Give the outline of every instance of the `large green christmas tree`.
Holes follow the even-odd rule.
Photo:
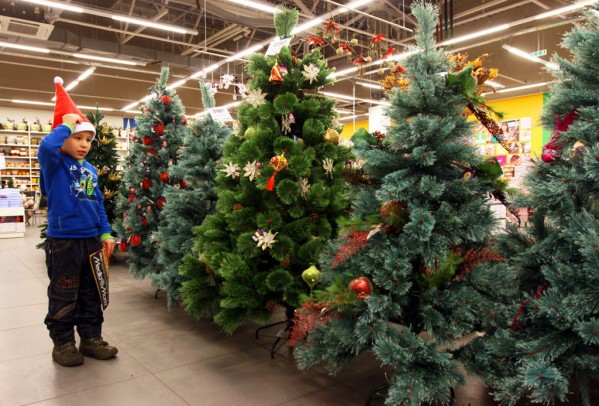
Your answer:
[[[347,208],[346,184],[340,175],[350,150],[337,144],[339,136],[335,128],[334,100],[318,95],[317,89],[332,80],[327,78],[331,72],[318,48],[298,59],[293,56],[289,47],[285,45],[276,56],[253,55],[247,69],[251,79],[247,99],[238,109],[239,130],[225,144],[217,178],[217,213],[207,217],[199,230],[197,250],[220,281],[220,307],[214,319],[230,334],[245,321],[266,322],[277,304],[290,310],[299,304],[299,296],[307,290],[300,277],[303,270],[316,263],[325,242],[337,235],[337,220]],[[275,27],[280,38],[287,38],[297,21],[298,12],[286,10],[275,15]]]
[[[354,193],[353,216],[345,233],[323,256],[321,274],[315,268],[303,275],[309,284],[318,287],[297,311],[291,339],[296,342],[307,337],[307,341],[298,347],[295,352],[299,367],[305,369],[322,363],[332,372],[336,372],[363,351],[370,351],[395,373],[389,377],[386,405],[449,404],[451,389],[465,381],[452,352],[456,340],[468,341],[487,324],[494,325],[493,302],[487,292],[507,289],[497,284],[494,263],[502,259],[488,247],[495,222],[487,204],[489,194],[501,192],[503,184],[497,179],[501,172],[496,160],[481,161],[467,140],[471,135],[471,127],[466,118],[465,108],[483,102],[475,96],[477,85],[472,75],[472,65],[455,74],[449,56],[436,48],[434,36],[438,13],[436,7],[419,1],[414,3],[412,10],[419,24],[413,55],[403,65],[405,86],[394,93],[388,113],[394,122],[382,142],[361,136],[357,145],[358,157],[365,161],[363,168],[369,181]]]
[[[137,125],[123,177],[118,202],[118,211],[123,214],[122,222],[117,222],[116,229],[122,241],[119,245],[120,250],[128,250],[130,270],[135,277],[143,277],[164,272],[164,267],[157,261],[159,242],[155,234],[159,227],[166,221],[163,212],[166,201],[164,194],[167,185],[178,185],[185,188],[183,180],[169,176],[169,166],[178,164],[178,155],[183,139],[188,133],[183,105],[173,89],[167,87],[169,71],[167,67],[163,67],[157,84],[150,88],[151,94],[141,108],[142,115],[136,118]]]
[[[166,290],[168,295],[167,302],[170,309],[179,296],[180,285],[185,281],[184,300],[188,309],[196,307],[195,286],[205,279],[210,279],[210,274],[201,268],[196,255],[191,255],[194,239],[193,227],[199,225],[207,215],[215,211],[216,195],[213,189],[217,163],[221,156],[223,142],[230,132],[229,128],[217,122],[208,114],[205,118],[191,125],[189,134],[183,139],[183,146],[180,151],[178,163],[169,168],[169,178],[183,179],[186,184],[185,189],[178,186],[167,186],[164,192],[166,203],[163,208],[164,220],[159,227],[155,237],[160,241],[159,248],[158,263],[163,267],[163,271],[150,276],[153,284]],[[204,106],[207,110],[214,107],[215,103],[210,84],[202,82],[201,89]],[[179,275],[179,266],[185,262],[185,275]],[[213,289],[213,297],[218,297],[218,289]],[[197,312],[190,310],[193,315]]]
[[[86,116],[96,129],[96,136],[93,141],[89,152],[85,159],[98,170],[98,179],[99,187],[103,194],[104,202],[104,206],[109,223],[112,224],[116,218],[116,197],[119,189],[121,177],[120,171],[117,170],[118,162],[118,157],[116,147],[115,129],[106,122],[102,123],[104,115],[98,108],[95,112],[89,112]]]
[[[472,361],[466,365],[493,389],[496,400],[506,405],[517,405],[523,398],[535,404],[553,404],[559,400],[574,404],[592,405],[589,381],[599,376],[599,231],[599,192],[597,185],[599,166],[599,19],[593,11],[586,23],[577,27],[565,36],[562,44],[573,56],[572,62],[556,56],[560,69],[556,74],[557,80],[543,114],[543,127],[553,130],[551,141],[544,148],[542,157],[524,183],[529,193],[519,200],[519,206],[532,208],[533,212],[529,228],[524,229],[512,228],[499,242],[500,250],[507,259],[503,275],[516,281],[523,296],[511,306],[512,321],[504,328],[475,341],[465,351]]]

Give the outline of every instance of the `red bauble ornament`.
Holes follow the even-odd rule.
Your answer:
[[[181,118],[182,120],[182,125],[187,125],[187,117],[184,115],[183,114]]]
[[[126,252],[127,250],[127,243],[125,241],[121,241],[118,245],[118,250],[121,252]]]
[[[559,156],[559,151],[558,151],[554,149],[547,149],[542,153],[541,157],[544,162],[549,163],[553,162],[557,160]]]
[[[148,146],[149,146],[153,144],[153,140],[149,137],[145,136],[147,137],[143,137],[143,145]]]
[[[135,195],[134,194],[130,194],[129,196],[128,194],[128,199],[130,202],[134,202],[135,198]]]
[[[160,180],[164,182],[168,182],[169,180],[169,176],[168,172],[162,172],[160,175]]]
[[[149,148],[146,152],[146,154],[154,155],[155,156],[157,155],[157,151],[154,149],[153,148]]]
[[[149,179],[143,179],[141,183],[141,187],[144,189],[149,189],[151,186],[151,180]]]
[[[149,226],[149,220],[144,216],[142,216],[141,219],[141,223],[145,226]]]
[[[349,289],[354,292],[358,294],[358,299],[363,299],[372,294],[373,290],[372,284],[368,278],[362,276],[352,280],[349,284]]]
[[[139,246],[142,242],[142,238],[141,236],[137,234],[132,234],[129,240],[130,245],[133,246]]]
[[[186,180],[181,180],[179,183],[180,187],[184,189],[188,186],[187,185],[185,181]]]
[[[125,231],[129,232],[133,230],[132,229],[131,227],[127,227],[126,229],[125,227]]]
[[[171,103],[171,97],[167,95],[162,95],[161,98],[160,98],[165,107],[168,107]]]
[[[162,197],[158,199],[157,200],[157,205],[159,209],[162,209],[165,203],[166,203],[166,199]]]
[[[163,136],[164,131],[165,127],[163,124],[157,124],[154,128],[154,130],[155,134],[159,136]]]

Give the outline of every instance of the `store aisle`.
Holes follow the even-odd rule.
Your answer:
[[[47,304],[46,290],[47,282],[43,251],[35,248],[40,239],[37,226],[28,226],[25,238],[0,239],[0,406],[27,405],[120,405],[167,406],[190,405],[208,406],[251,405],[261,406],[274,405],[294,406],[305,405],[364,405],[369,391],[385,382],[385,376],[377,361],[366,355],[358,358],[338,376],[330,377],[323,369],[305,373],[298,371],[286,346],[279,351],[274,359],[269,358],[272,339],[262,337],[256,340],[253,326],[247,326],[232,336],[225,336],[212,322],[192,320],[180,307],[168,312],[164,296],[154,297],[155,291],[146,280],[137,280],[130,275],[122,260],[111,267],[110,303],[105,315],[104,338],[119,348],[117,359],[102,361],[86,358],[85,365],[73,368],[63,368],[51,360],[52,344],[43,322]],[[482,393],[482,387],[473,382],[467,389],[458,391],[458,405],[492,405]],[[382,400],[374,400],[371,405],[382,405]]]

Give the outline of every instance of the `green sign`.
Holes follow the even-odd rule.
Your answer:
[[[531,55],[537,57],[543,56],[547,55],[547,50],[545,49],[541,50],[540,50],[532,52]]]

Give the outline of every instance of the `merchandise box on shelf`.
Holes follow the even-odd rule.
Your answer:
[[[7,208],[0,208],[0,238],[8,238],[23,237],[25,232],[25,213],[23,207],[11,207]]]

